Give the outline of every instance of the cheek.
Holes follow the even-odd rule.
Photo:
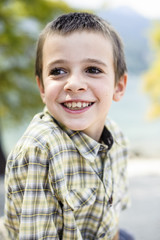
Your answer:
[[[61,88],[59,84],[52,82],[54,83],[50,82],[52,83],[46,85],[45,92],[46,97],[47,99],[51,99],[52,100],[57,98],[60,94],[62,88]]]
[[[105,101],[110,98],[112,98],[113,94],[113,92],[112,88],[108,85],[104,85],[102,84],[100,88],[97,88],[97,93],[100,99]]]
[[[113,98],[114,92],[113,94],[113,89],[111,88],[106,88],[101,92],[101,96],[102,108],[104,108],[104,112],[105,110],[107,111],[109,110],[112,104]]]

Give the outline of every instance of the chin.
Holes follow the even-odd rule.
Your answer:
[[[74,131],[82,131],[86,129],[86,126],[83,126],[79,124],[66,124],[66,127]]]

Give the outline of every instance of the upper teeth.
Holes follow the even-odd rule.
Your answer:
[[[69,108],[81,108],[84,107],[82,108],[87,107],[92,104],[88,102],[67,102],[63,104],[65,105],[65,106]]]

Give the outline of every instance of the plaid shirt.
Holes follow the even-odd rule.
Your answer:
[[[123,135],[115,125],[108,119],[101,138],[101,143],[97,142],[82,132],[69,130],[57,123],[47,111],[44,112],[36,115],[26,131],[10,155],[7,162],[5,183],[6,187],[5,218],[5,225],[9,231],[10,239],[33,240],[48,240],[52,239],[75,240],[112,239],[118,229],[118,221],[120,210],[126,207],[128,199],[127,191],[126,166],[127,153],[126,142]]]

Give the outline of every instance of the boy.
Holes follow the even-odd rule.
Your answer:
[[[86,13],[72,13],[67,15],[62,15],[47,25],[41,34],[37,46],[36,69],[36,77],[42,100],[46,106],[44,111],[36,115],[10,155],[8,159],[6,171],[6,192],[5,223],[11,239],[35,240],[48,239],[80,240],[97,239],[119,239],[118,222],[120,210],[126,207],[127,201],[126,163],[127,155],[126,142],[123,135],[115,125],[109,120],[105,123],[112,101],[120,101],[125,91],[127,81],[126,66],[121,39],[108,23],[94,15]]]

